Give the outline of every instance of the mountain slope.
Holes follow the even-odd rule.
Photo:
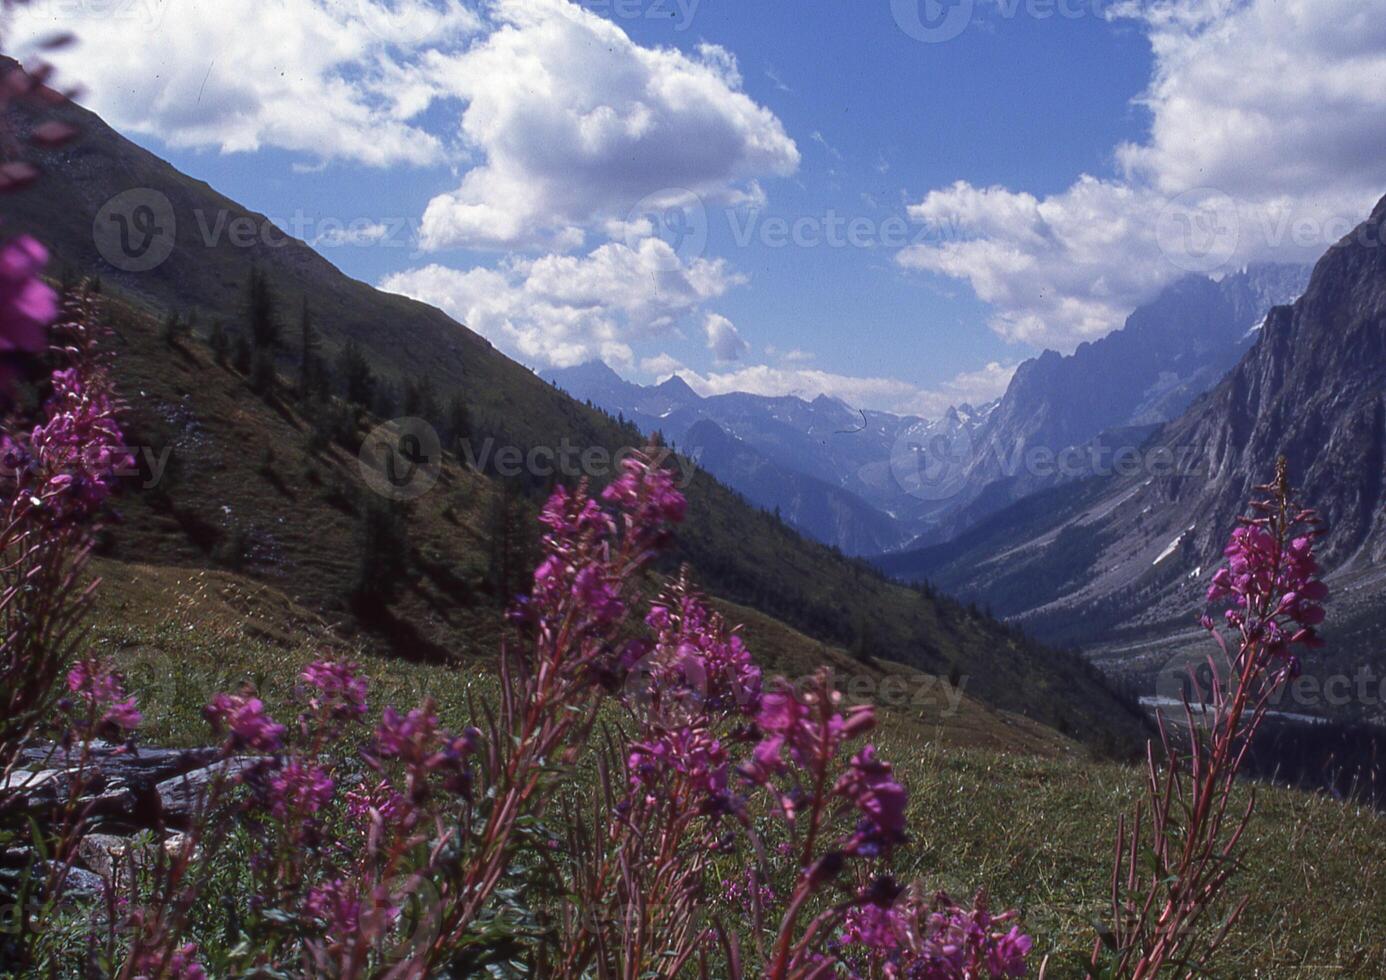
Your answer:
[[[521,451],[568,442],[615,452],[640,436],[574,401],[438,310],[350,280],[301,242],[281,236],[206,236],[205,228],[265,221],[117,135],[89,112],[67,106],[56,113],[77,125],[83,136],[67,149],[42,154],[45,176],[34,188],[1,201],[6,230],[30,229],[74,272],[99,275],[119,308],[126,298],[137,308],[120,315],[128,342],[116,364],[120,382],[138,411],[135,431],[149,433],[142,445],[173,446],[175,479],[137,497],[109,544],[115,556],[195,567],[238,561],[249,574],[275,584],[292,583],[296,598],[315,611],[342,619],[356,614],[347,599],[363,536],[371,532],[369,499],[338,490],[354,461],[337,446],[308,453],[306,425],[282,384],[262,399],[273,411],[259,416],[246,405],[255,397],[235,371],[224,384],[205,354],[158,345],[150,314],[196,310],[204,327],[218,319],[243,331],[245,285],[252,267],[258,268],[284,310],[311,307],[329,353],[353,341],[379,374],[397,380],[428,375],[442,393],[459,393],[470,411],[474,438]],[[870,569],[805,540],[701,472],[686,486],[690,513],[677,550],[712,593],[778,618],[821,642],[854,647],[862,656],[894,659],[936,674],[966,674],[973,695],[1109,745],[1129,745],[1139,721],[1080,660],[1034,645],[1010,629],[948,602],[886,582]],[[495,615],[485,600],[503,601],[508,577],[496,588],[490,567],[497,540],[487,510],[505,488],[473,471],[458,471],[450,488],[413,505],[412,512],[434,514],[417,527],[406,511],[416,573],[383,615],[396,653],[428,657],[467,647]],[[166,260],[145,272],[111,266],[93,241],[92,230],[107,203],[129,191],[168,199],[176,241]],[[533,471],[512,490],[524,505],[543,490],[548,478]],[[283,374],[295,367],[287,348],[278,356]]]
[[[681,447],[696,459],[699,466],[758,506],[774,511],[780,518],[809,536],[834,545],[850,555],[878,554],[900,544],[900,530],[894,521],[853,495],[827,483],[778,464],[741,439],[722,430],[717,423],[705,418],[692,425],[683,436]]]
[[[1382,658],[1373,634],[1386,609],[1386,252],[1386,203],[1384,198],[1369,219],[1321,258],[1301,299],[1271,311],[1253,348],[1218,386],[1170,424],[1146,447],[1145,457],[1179,460],[1175,472],[1104,478],[1020,503],[950,545],[894,557],[884,563],[888,571],[903,578],[927,577],[959,593],[991,602],[997,614],[1013,617],[1051,640],[1088,643],[1104,656],[1155,667],[1192,634],[1190,628],[1225,539],[1256,485],[1268,481],[1278,455],[1285,455],[1303,502],[1320,510],[1329,527],[1320,549],[1336,592],[1331,617],[1337,671]],[[1381,714],[1381,703],[1347,706]]]
[[[950,510],[915,543],[923,545],[950,539],[1001,507],[1044,488],[1112,471],[1122,457],[1136,451],[1158,425],[1180,415],[1197,397],[1217,384],[1255,341],[1259,325],[1273,306],[1293,300],[1303,291],[1310,271],[1303,266],[1262,264],[1216,280],[1190,275],[1170,285],[1151,301],[1133,311],[1122,328],[1063,357],[1052,350],[1021,364],[985,425],[966,442],[949,448],[958,468]]]

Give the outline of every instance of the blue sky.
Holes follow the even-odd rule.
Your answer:
[[[309,241],[349,274],[439,305],[538,369],[600,356],[632,379],[649,382],[676,370],[701,390],[837,395],[857,404],[926,414],[999,395],[1016,363],[1048,346],[1066,351],[1117,326],[1132,307],[1186,271],[1215,274],[1252,259],[1313,259],[1386,190],[1386,97],[1362,81],[1386,76],[1386,0],[859,0],[853,3],[705,0],[250,0],[222,6],[188,0],[132,0],[65,21],[73,5],[39,4],[21,14],[20,35],[70,27],[89,40],[59,63],[66,78],[88,86],[87,102],[127,135]]]

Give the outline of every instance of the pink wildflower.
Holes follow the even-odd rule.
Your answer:
[[[602,495],[605,500],[619,505],[628,513],[629,519],[636,527],[652,529],[664,524],[681,523],[686,513],[686,500],[674,486],[672,475],[666,470],[652,466],[638,459],[628,458],[622,462],[623,473],[605,489]]]
[[[981,895],[970,910],[957,905],[942,892],[927,904],[912,895],[886,906],[866,900],[848,912],[838,944],[861,951],[880,966],[882,975],[893,980],[976,980],[1025,976],[1027,969],[1026,960],[1034,943],[1016,925],[1005,930],[1005,924],[1016,917],[1014,911],[992,917]]]
[[[73,666],[67,677],[68,690],[84,705],[86,714],[94,719],[97,727],[112,727],[128,731],[138,727],[142,719],[134,698],[127,695],[121,677],[106,664],[85,658]],[[85,722],[75,721],[80,726]]]
[[[336,879],[327,883],[315,886],[310,890],[304,907],[310,915],[323,921],[330,937],[344,939],[358,932],[362,911],[362,903],[355,887],[341,879]]]
[[[409,774],[409,797],[417,802],[427,794],[429,775],[440,774],[446,791],[470,798],[471,784],[470,760],[480,744],[481,734],[479,730],[469,727],[459,736],[438,728],[438,722],[430,701],[402,715],[390,705],[386,707],[376,734],[376,754],[379,759],[397,759],[405,765]]]
[[[873,858],[902,841],[905,836],[907,792],[893,777],[891,764],[877,760],[873,746],[867,744],[851,761],[850,769],[839,779],[835,791],[853,802],[861,816],[856,832],[847,845],[847,851]]]
[[[390,823],[402,817],[408,807],[408,801],[395,790],[388,780],[381,779],[373,786],[362,785],[346,793],[347,813],[355,819],[366,819],[374,810],[385,822]]]
[[[292,814],[306,817],[315,814],[330,802],[334,789],[334,782],[323,769],[295,759],[268,776],[266,794],[270,812],[282,820]]]
[[[367,713],[367,682],[358,675],[358,667],[353,663],[341,663],[328,660],[318,660],[306,667],[301,675],[301,679],[319,692],[311,698],[309,704],[313,711],[327,714],[335,718],[346,720],[357,720]]]
[[[133,458],[123,445],[123,436],[116,421],[117,405],[104,371],[88,361],[79,361],[77,366],[52,372],[52,391],[44,406],[44,421],[28,432],[6,434],[0,445],[6,475],[17,484],[17,497],[42,508],[53,523],[78,521],[93,514],[114,490],[117,475],[133,465]]]
[[[406,762],[426,760],[432,753],[437,733],[438,718],[427,708],[414,708],[403,716],[392,706],[386,706],[376,736],[377,751],[383,757],[398,758]]]
[[[1311,511],[1302,511],[1285,527],[1279,517],[1246,519],[1233,532],[1224,553],[1228,563],[1214,574],[1206,596],[1210,603],[1231,601],[1224,615],[1228,624],[1250,640],[1262,641],[1269,655],[1291,660],[1291,646],[1298,645],[1314,648],[1324,645],[1316,629],[1326,618],[1322,603],[1329,597],[1328,587],[1316,577],[1319,567],[1312,548],[1317,518]],[[1306,534],[1294,533],[1297,527],[1311,528]]]
[[[46,249],[32,237],[25,235],[16,238],[0,246],[0,354],[35,353],[45,349],[47,342],[45,329],[58,316],[57,294],[38,277],[49,259]]]
[[[903,927],[898,920],[898,914],[893,908],[884,908],[872,903],[864,903],[850,908],[844,919],[840,943],[869,947],[878,953],[888,953],[900,946],[898,935]]]
[[[207,976],[206,970],[197,960],[198,946],[189,942],[168,954],[151,952],[140,954],[134,966],[135,974],[134,980],[206,980]]]
[[[671,776],[682,777],[694,791],[703,807],[715,811],[725,807],[729,757],[723,745],[705,729],[688,726],[676,730],[664,732],[650,741],[633,745],[629,753],[628,766],[633,784],[653,792],[665,782]]]
[[[284,726],[276,723],[267,715],[262,701],[258,698],[220,693],[215,696],[204,712],[217,731],[228,731],[235,746],[266,752],[278,752],[282,747],[282,740],[285,730]]]

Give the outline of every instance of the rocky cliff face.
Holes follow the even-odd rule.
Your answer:
[[[1132,313],[1123,328],[1097,341],[1084,344],[1066,358],[1051,350],[1022,364],[979,437],[974,457],[966,466],[966,479],[957,514],[943,523],[931,540],[946,540],[998,508],[1044,488],[1105,471],[1116,452],[1137,449],[1156,426],[1178,416],[1200,395],[1214,386],[1254,343],[1268,310],[1297,297],[1304,289],[1310,271],[1302,266],[1262,264],[1216,281],[1195,275],[1184,278]],[[1044,461],[1078,447],[1101,450],[1097,455],[1087,451],[1069,455],[1072,461],[1048,466]]]

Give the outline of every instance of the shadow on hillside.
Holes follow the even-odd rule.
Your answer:
[[[451,651],[428,638],[417,626],[398,615],[377,599],[370,597],[356,597],[351,602],[351,608],[363,630],[386,645],[392,655],[411,662],[427,664],[446,664],[452,662],[454,657]]]

